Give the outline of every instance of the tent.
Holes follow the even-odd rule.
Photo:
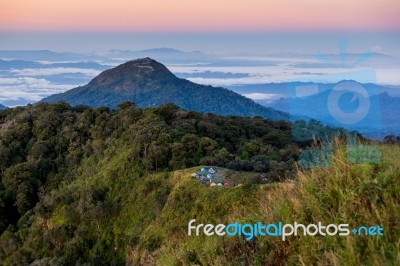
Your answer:
[[[207,178],[211,179],[212,177],[212,175],[208,174],[207,173]]]
[[[203,177],[204,176],[200,173],[198,173],[195,175],[196,176],[194,177],[199,179]]]
[[[216,183],[215,182],[211,182],[210,185],[210,187],[216,186]]]
[[[213,174],[216,172],[213,168],[210,168],[208,171],[208,173]]]
[[[205,185],[210,183],[210,180],[208,179],[202,179],[201,182],[201,184]]]
[[[208,169],[204,167],[202,169],[201,167],[201,172],[208,172]]]
[[[218,182],[217,186],[223,186],[223,184],[219,182]]]

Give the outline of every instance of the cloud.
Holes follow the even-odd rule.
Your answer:
[[[182,72],[184,73],[175,72],[174,74],[179,77],[182,78],[219,78],[223,79],[230,78],[240,78],[247,77],[251,76],[247,73],[241,73],[221,72],[217,72],[205,71],[203,72],[196,72],[190,73]]]
[[[256,100],[272,100],[282,96],[279,94],[275,94],[257,93],[249,93],[247,94],[241,94],[244,96],[251,99]]]
[[[76,85],[69,85],[65,84],[61,85],[52,83],[45,79],[41,79],[28,77],[22,77],[18,78],[0,78],[0,103],[8,105],[20,105],[37,102],[43,98],[53,94],[60,93],[73,88]]]
[[[19,69],[15,69],[9,70],[9,73],[16,74],[16,75],[33,77],[40,76],[47,76],[63,74],[80,73],[84,74],[91,77],[97,76],[101,71],[99,70],[91,69],[73,68],[55,67],[57,68],[33,68]]]
[[[375,83],[387,85],[400,85],[400,76],[398,75],[400,67],[396,66],[390,67],[376,67],[371,70],[371,68],[358,67],[348,68],[305,68],[290,66],[282,66],[280,67],[200,67],[196,69],[200,72],[209,71],[218,72],[237,73],[248,74],[248,77],[232,78],[234,77],[223,78],[215,77],[211,78],[205,77],[189,77],[187,79],[193,82],[206,85],[221,86],[249,85],[253,84],[274,83],[293,81],[332,83],[338,82],[345,79],[349,79],[364,83]],[[185,68],[182,67],[173,69],[177,72],[182,73],[195,73],[196,68]],[[370,70],[375,72],[377,76],[368,74]]]

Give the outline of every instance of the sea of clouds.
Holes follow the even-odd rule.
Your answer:
[[[188,79],[196,83],[216,86],[229,87],[273,83],[279,83],[296,80],[301,81],[310,81],[326,83],[338,82],[342,76],[338,73],[350,73],[367,69],[373,69],[376,74],[373,80],[380,84],[400,86],[400,61],[395,58],[378,54],[362,62],[358,63],[357,55],[348,56],[348,62],[340,62],[340,55],[330,55],[328,62],[321,62],[321,59],[313,55],[271,55],[267,56],[259,55],[232,55],[204,54],[204,60],[198,61],[202,54],[182,53],[177,57],[165,57],[155,54],[150,56],[164,64],[179,77]],[[47,57],[42,60],[27,61],[25,68],[23,62],[19,62],[19,67],[15,68],[12,60],[19,60],[22,58],[12,58],[8,57],[0,63],[0,103],[7,106],[25,105],[29,103],[34,103],[50,95],[63,92],[88,82],[103,70],[135,58],[130,57],[129,53],[117,59],[113,53],[109,58],[106,54],[94,59],[92,54],[87,58],[93,61],[80,61],[58,62]],[[255,100],[273,100],[282,96],[278,93],[265,92],[260,87],[259,90],[248,92],[241,90],[240,93]],[[60,67],[60,63],[70,63],[74,67]],[[135,52],[134,57],[149,56]],[[371,82],[360,78],[359,82]]]

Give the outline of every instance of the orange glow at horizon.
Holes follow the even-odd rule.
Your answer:
[[[23,1],[7,0],[0,0],[0,31],[137,31],[141,32],[154,31],[188,31],[192,32],[201,31],[248,31],[283,30],[400,30],[400,0],[281,0],[277,1],[265,0],[241,0],[148,0],[144,1],[128,0],[116,0],[112,1],[96,0],[59,0],[55,1],[45,0],[27,0]]]

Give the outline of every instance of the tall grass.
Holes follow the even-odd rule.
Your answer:
[[[333,160],[333,167],[325,169],[315,169],[298,171],[297,179],[291,182],[287,182],[278,189],[265,193],[260,199],[260,206],[264,217],[271,221],[314,223],[321,222],[326,225],[332,223],[348,223],[351,227],[379,225],[384,228],[384,236],[373,237],[369,236],[356,236],[352,235],[343,237],[336,236],[328,237],[293,237],[286,243],[269,239],[260,239],[261,245],[269,246],[272,240],[277,250],[286,249],[283,256],[272,262],[278,264],[359,265],[400,265],[399,247],[400,227],[398,220],[400,216],[400,164],[398,160],[400,153],[399,147],[391,146],[383,146],[379,147],[383,155],[381,163],[375,164],[348,164],[346,148],[337,142]]]
[[[400,265],[400,193],[400,146],[378,146],[383,155],[381,161],[373,164],[352,164],[348,162],[346,146],[336,141],[332,168],[299,170],[296,179],[282,183],[240,188],[214,188],[200,186],[188,177],[190,170],[177,172],[172,179],[174,187],[161,213],[145,230],[139,242],[146,243],[157,235],[161,235],[156,249],[150,249],[144,244],[131,247],[127,257],[127,264],[158,265]],[[247,241],[243,237],[187,236],[187,222],[194,218],[200,223],[228,223],[236,221],[248,223],[261,221],[265,223],[308,223],[337,224],[346,223],[352,227],[379,225],[384,228],[384,236],[356,236],[352,234],[348,236],[291,236],[285,242],[277,237],[262,237]]]

